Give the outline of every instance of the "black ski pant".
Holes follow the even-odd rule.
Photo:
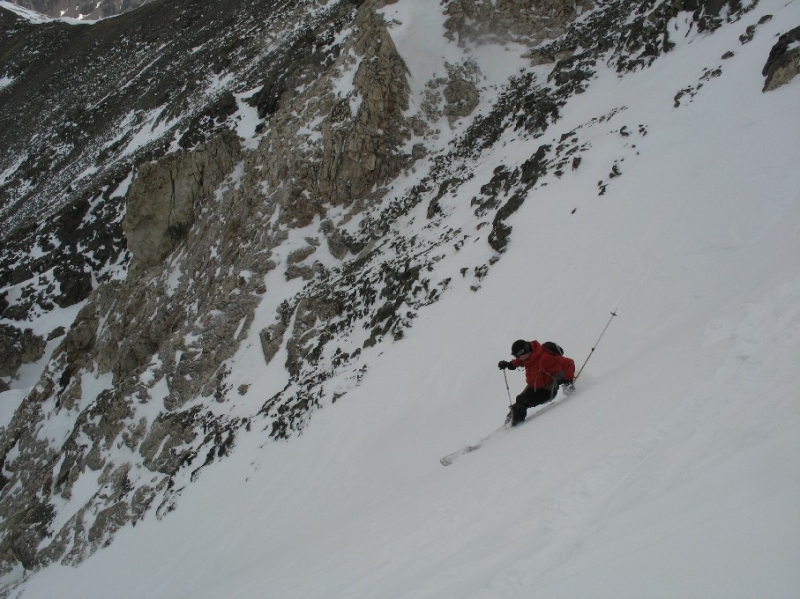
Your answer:
[[[512,425],[515,425],[525,420],[528,409],[536,407],[550,401],[556,396],[558,389],[558,384],[554,381],[550,386],[540,389],[535,390],[528,386],[516,397],[516,401],[511,407]]]

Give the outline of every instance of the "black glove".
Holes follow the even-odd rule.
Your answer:
[[[500,361],[498,364],[498,368],[502,370],[507,369],[514,370],[517,368],[510,363],[511,362],[505,361]]]
[[[565,395],[570,395],[575,392],[574,382],[572,381],[566,381],[561,383],[561,386]]]

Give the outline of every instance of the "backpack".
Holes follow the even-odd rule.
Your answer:
[[[563,356],[564,352],[563,348],[554,342],[550,341],[542,343],[542,347],[544,348],[552,354],[555,355]]]

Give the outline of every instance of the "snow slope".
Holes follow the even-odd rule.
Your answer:
[[[601,69],[587,92],[573,99],[544,140],[522,140],[509,133],[504,146],[475,164],[475,180],[441,202],[452,222],[472,222],[471,198],[497,164],[524,160],[542,143],[574,129],[587,149],[578,170],[542,180],[510,222],[514,229],[508,249],[474,293],[459,273],[460,267],[485,263],[493,255],[483,236],[440,265],[453,273],[453,286],[438,303],[424,309],[404,340],[375,349],[367,376],[342,400],[319,411],[301,436],[284,443],[268,442],[266,433],[241,436],[233,456],[207,468],[170,516],[159,522],[151,515],[77,568],[54,566],[32,576],[10,596],[30,598],[275,598],[736,597],[797,597],[800,592],[800,391],[795,372],[800,349],[800,81],[763,95],[761,69],[777,35],[800,22],[800,2],[764,1],[742,21],[708,36],[692,33],[650,68],[622,78]],[[614,310],[619,311],[578,382],[578,394],[444,469],[438,458],[490,432],[504,418],[509,398],[496,361],[506,359],[511,342],[519,337],[557,340],[580,366]],[[738,37],[764,14],[774,15],[746,45]],[[689,86],[698,93],[674,106],[676,92]],[[508,373],[513,393],[522,389],[522,374]],[[258,370],[258,360],[241,360],[237,368]],[[703,80],[704,69],[717,67],[722,75]],[[397,15],[416,3],[400,0]],[[608,177],[615,163],[622,176]]]

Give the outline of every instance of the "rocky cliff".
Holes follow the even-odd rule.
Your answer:
[[[447,61],[421,91],[393,38],[392,3],[381,0],[245,0],[216,3],[176,0],[153,2],[123,16],[89,26],[33,25],[2,9],[0,116],[0,210],[3,218],[0,284],[4,385],[13,387],[21,364],[40,361],[42,373],[0,433],[0,575],[59,562],[73,565],[113,540],[115,532],[153,512],[160,518],[179,506],[179,498],[208,464],[223,458],[245,433],[283,440],[307,427],[316,409],[334,404],[347,394],[347,386],[327,384],[336,372],[356,386],[368,370],[370,353],[382,343],[400,340],[419,312],[446,292],[453,278],[431,279],[432,266],[477,241],[492,247],[492,259],[458,268],[476,291],[513,236],[509,219],[542,180],[579,167],[586,150],[579,131],[553,131],[562,109],[591,84],[599,64],[611,65],[620,75],[645,68],[671,49],[672,23],[682,14],[694,32],[709,35],[723,25],[735,26],[758,2],[684,0],[598,3],[453,0],[433,4],[458,61]],[[472,176],[471,158],[500,143],[507,131],[541,140],[536,152],[499,166],[471,200],[475,222],[450,223],[444,205]],[[476,53],[489,44],[519,47],[527,67],[490,94]],[[256,355],[266,369],[280,366],[279,391],[266,393],[251,382],[230,379],[231,359]],[[794,59],[793,31],[780,41],[764,72],[772,81],[786,81]],[[70,328],[47,330],[47,314],[75,313]],[[619,135],[646,136],[646,124],[626,123]],[[597,119],[609,119],[624,111],[624,98],[618,109]],[[679,91],[684,100],[700,88]]]

